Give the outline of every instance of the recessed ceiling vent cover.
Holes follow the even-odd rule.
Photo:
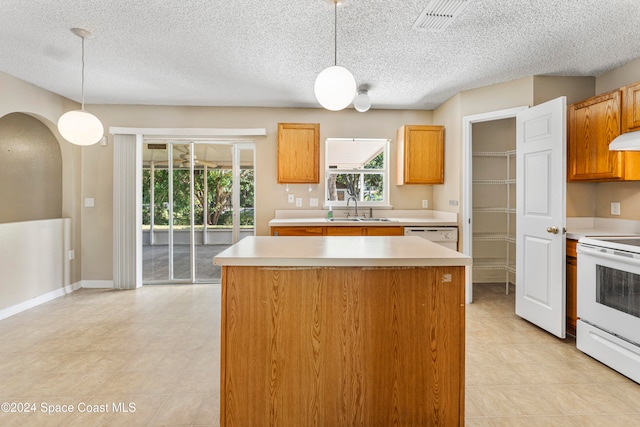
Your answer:
[[[470,0],[431,0],[411,28],[420,31],[443,32],[466,7],[470,2]]]

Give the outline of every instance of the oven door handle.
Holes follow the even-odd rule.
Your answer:
[[[577,253],[586,255],[598,258],[605,259],[628,264],[636,266],[640,266],[640,259],[634,258],[632,254],[626,252],[618,251],[613,250],[613,253],[605,252],[593,247],[579,244],[577,248]]]

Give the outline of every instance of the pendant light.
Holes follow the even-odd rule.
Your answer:
[[[368,89],[364,88],[358,89],[358,95],[354,99],[353,103],[355,109],[359,112],[365,112],[369,110],[371,106],[371,100],[368,94]]]
[[[84,70],[85,66],[84,55],[84,46],[85,38],[91,38],[92,34],[88,30],[77,28],[70,29],[74,34],[82,39],[82,78],[81,82],[82,98],[81,110],[76,110],[68,111],[59,118],[58,123],[58,129],[61,135],[68,141],[74,144],[84,146],[91,145],[99,141],[103,137],[104,129],[102,124],[98,118],[84,109]]]
[[[324,69],[316,78],[314,89],[316,98],[321,105],[326,109],[333,111],[338,111],[347,107],[352,101],[354,97],[356,89],[356,83],[354,78],[350,71],[343,67],[337,65],[337,6],[338,0],[332,0],[334,4],[334,65]]]

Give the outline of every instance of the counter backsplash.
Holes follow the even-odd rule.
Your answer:
[[[586,236],[594,236],[598,235],[603,236],[610,235],[633,234],[640,234],[640,221],[620,219],[595,217],[568,217],[566,221],[567,233],[567,238],[576,239]]]
[[[373,213],[374,217],[407,218],[430,218],[453,222],[458,222],[458,214],[454,212],[448,212],[431,210],[425,209],[407,210],[379,209],[374,208]],[[327,210],[300,210],[293,209],[289,210],[275,210],[275,214],[274,218],[279,219],[308,218],[326,218],[327,214]],[[369,213],[369,207],[358,208],[360,211]]]

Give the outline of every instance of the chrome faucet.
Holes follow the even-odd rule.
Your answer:
[[[347,203],[346,205],[348,209],[349,205],[349,203],[353,198],[355,206],[355,210],[354,214],[357,219],[358,215],[358,211],[357,200],[355,196],[351,196],[347,199]]]

